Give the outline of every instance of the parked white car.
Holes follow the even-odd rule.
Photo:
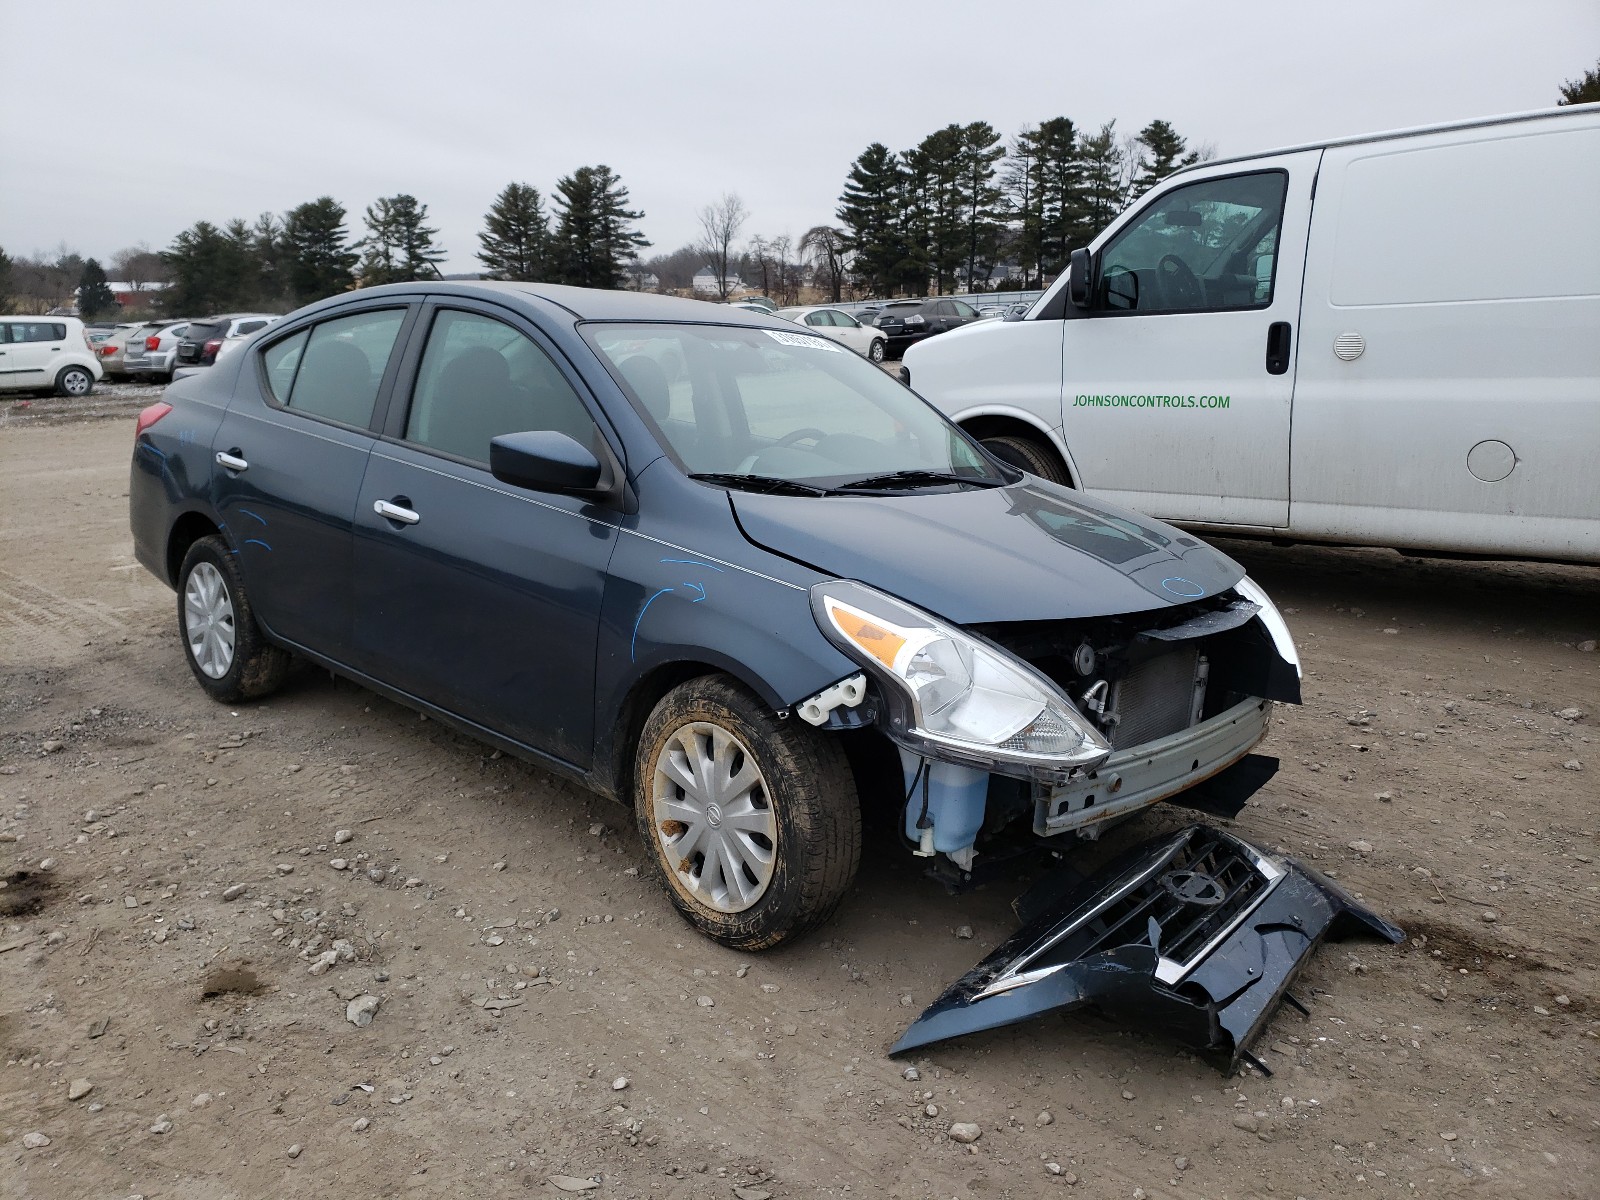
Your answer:
[[[870,326],[864,326],[853,317],[838,309],[825,306],[805,306],[779,309],[773,314],[806,326],[812,332],[828,337],[845,345],[875,362],[883,362],[887,346],[886,338]]]
[[[88,395],[103,374],[96,352],[89,340],[79,319],[60,315],[40,318],[0,317],[0,390],[51,390],[61,395],[75,397]]]
[[[1073,251],[1070,269],[1021,320],[980,322],[909,348],[904,365],[913,388],[1015,465],[1113,501],[1203,530],[1463,554],[1600,562],[1600,510],[1593,463],[1600,452],[1600,224],[1592,210],[1600,188],[1600,103],[1334,141],[1187,168],[1153,188],[1085,249]],[[1510,222],[1528,235],[1491,246],[1482,233]]]

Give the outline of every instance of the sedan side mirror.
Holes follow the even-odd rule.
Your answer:
[[[595,454],[568,435],[553,431],[532,431],[503,434],[493,438],[490,447],[490,470],[496,479],[513,486],[544,492],[583,493],[597,491],[604,469]]]
[[[1092,288],[1093,259],[1088,249],[1082,248],[1072,250],[1069,257],[1069,299],[1075,307],[1090,308]]]

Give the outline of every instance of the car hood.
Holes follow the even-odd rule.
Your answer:
[[[731,491],[730,499],[745,536],[756,545],[828,574],[864,582],[959,624],[1082,618],[1158,609],[1222,592],[1241,580],[1245,571],[1229,557],[1165,524],[1052,484],[1030,479],[1009,487],[862,497],[797,497]]]

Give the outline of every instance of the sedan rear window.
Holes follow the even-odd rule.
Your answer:
[[[263,357],[274,398],[289,408],[362,429],[369,426],[377,393],[405,313],[401,308],[366,312],[320,324],[271,346]]]

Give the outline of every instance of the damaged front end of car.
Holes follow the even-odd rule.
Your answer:
[[[1333,881],[1294,860],[1269,855],[1228,833],[1201,824],[1138,846],[1084,882],[1073,881],[1021,912],[1023,927],[940,996],[902,1035],[890,1054],[1053,1012],[1094,1007],[1124,1023],[1161,1031],[1232,1069],[1251,1056],[1250,1047],[1284,999],[1305,962],[1323,940],[1364,932],[1397,944],[1405,933],[1369,910]]]
[[[823,634],[865,669],[795,706],[801,720],[839,730],[875,726],[898,750],[904,794],[902,832],[913,853],[935,860],[935,869],[953,884],[970,879],[980,852],[994,858],[1023,846],[1096,838],[1111,825],[1163,800],[1174,799],[1220,816],[1233,816],[1277,764],[1249,754],[1267,734],[1273,702],[1300,702],[1299,663],[1287,628],[1266,594],[1246,578],[1228,590],[1150,611],[1090,618],[956,626],[885,593],[852,581],[832,581],[813,588],[812,609]],[[1194,801],[1193,789],[1209,783],[1209,803]]]

